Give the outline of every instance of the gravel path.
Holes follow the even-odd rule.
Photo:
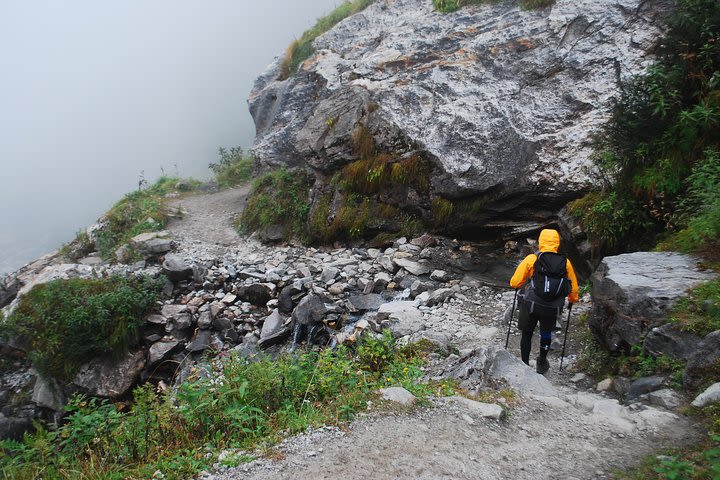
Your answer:
[[[569,381],[571,374],[558,372],[559,353],[556,349],[550,357],[552,367],[547,377],[558,390],[553,397],[521,396],[512,407],[508,418],[498,421],[477,417],[468,407],[448,399],[434,399],[432,407],[405,413],[380,413],[370,410],[342,429],[328,427],[286,439],[278,447],[273,459],[263,458],[248,464],[203,475],[206,480],[265,479],[315,480],[340,478],[356,480],[409,479],[612,479],[612,472],[636,465],[646,456],[667,447],[675,447],[689,443],[698,437],[697,427],[688,419],[657,408],[642,406],[624,407],[603,394],[585,390]],[[237,215],[241,212],[248,193],[248,188],[237,188],[211,194],[191,196],[174,201],[174,205],[185,210],[184,218],[172,222],[168,228],[180,245],[180,250],[195,255],[283,257],[281,249],[262,246],[252,240],[239,237],[233,227]],[[462,294],[440,306],[422,311],[425,329],[447,336],[461,350],[487,345],[504,345],[506,329],[504,321],[513,299],[511,291],[479,285],[466,279],[462,284]],[[509,351],[519,356],[519,336],[514,328]],[[577,349],[577,341],[571,335],[568,350],[570,364]],[[590,305],[580,303],[572,314],[575,319]],[[536,338],[532,360],[538,350]],[[308,255],[317,255],[317,251],[309,250]]]
[[[170,203],[171,208],[178,208],[184,213],[182,218],[173,220],[169,223],[167,228],[173,236],[175,240],[184,245],[201,243],[215,248],[208,248],[220,254],[228,247],[235,245],[241,240],[234,227],[238,216],[243,210],[250,189],[248,185],[220,191],[216,193],[192,195],[175,200]]]

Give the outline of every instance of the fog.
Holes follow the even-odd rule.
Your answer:
[[[245,102],[257,75],[316,19],[336,6],[340,0],[206,0],[125,0],[121,1],[73,0],[0,0],[0,273],[10,271],[72,239],[77,230],[90,224],[125,193],[136,188],[141,171],[149,181],[163,173],[208,179],[207,164],[215,160],[218,146],[251,146],[255,130]]]

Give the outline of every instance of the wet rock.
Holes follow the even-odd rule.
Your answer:
[[[645,377],[635,380],[631,385],[627,394],[626,403],[631,403],[642,395],[661,389],[665,382],[666,378],[661,376],[652,376],[648,377]]]
[[[264,307],[272,297],[271,291],[269,287],[263,284],[256,283],[249,286],[243,286],[238,289],[238,298],[243,301],[259,307]]]
[[[205,350],[210,347],[213,342],[213,335],[212,331],[208,330],[198,330],[190,343],[186,347],[186,351],[193,353],[201,352]]]
[[[263,325],[258,346],[263,349],[281,342],[287,338],[290,333],[290,329],[285,327],[285,320],[276,309],[265,319]]]
[[[25,434],[34,430],[31,418],[6,417],[0,413],[0,440],[11,440],[21,442]]]
[[[418,399],[411,393],[405,389],[401,387],[390,387],[379,390],[382,399],[388,401],[402,405],[409,406],[414,404]]]
[[[292,317],[293,321],[297,324],[306,325],[322,321],[327,311],[327,309],[323,301],[317,295],[311,294],[303,298],[293,312]]]
[[[666,324],[659,327],[653,328],[646,336],[644,342],[645,349],[654,356],[665,355],[675,359],[687,361],[694,353],[701,338],[691,333],[682,331],[678,329],[672,324]]]
[[[209,329],[212,325],[213,319],[210,311],[205,311],[200,314],[197,322],[198,328],[203,329]]]
[[[376,319],[380,320],[385,319],[389,320],[389,327],[396,338],[407,336],[411,335],[425,329],[422,313],[415,307],[414,302],[404,301],[398,301],[383,304],[379,307]]]
[[[392,260],[396,265],[404,269],[412,274],[417,276],[424,275],[430,273],[431,269],[429,266],[407,259],[399,258]]]
[[[170,353],[178,347],[179,342],[175,340],[169,340],[165,341],[161,341],[153,344],[150,348],[148,352],[148,366],[152,366],[151,367],[164,360],[170,355]]]
[[[166,255],[162,265],[163,272],[172,282],[176,283],[193,277],[193,269],[181,256],[170,254],[171,255]]]
[[[352,296],[347,299],[348,304],[350,305],[352,310],[357,311],[361,311],[376,310],[385,302],[383,298],[380,294],[365,294],[363,295],[356,295]]]
[[[695,398],[692,403],[692,406],[699,408],[704,407],[714,402],[720,401],[720,382],[713,384]]]
[[[667,322],[667,314],[677,301],[686,294],[687,290],[705,281],[711,280],[716,275],[700,270],[697,265],[697,259],[691,256],[669,252],[638,252],[605,258],[592,277],[593,308],[589,320],[589,326],[593,333],[609,350],[629,352],[630,347],[641,342],[646,333]]]
[[[42,377],[38,375],[34,386],[31,401],[35,403],[38,407],[45,408],[55,411],[61,411],[66,403],[66,399],[61,387],[56,380],[46,380]]]
[[[683,377],[683,384],[686,389],[690,390],[694,390],[698,388],[706,376],[717,376],[717,366],[720,361],[720,331],[715,331],[706,336],[697,346],[695,351],[689,359]]]
[[[146,364],[144,351],[130,352],[118,361],[106,360],[94,360],[82,366],[72,382],[88,395],[116,399],[126,394],[135,383]]]

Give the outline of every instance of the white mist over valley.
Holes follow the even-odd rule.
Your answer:
[[[0,58],[3,62],[0,86],[0,273],[6,273],[72,239],[76,231],[90,224],[126,192],[136,189],[141,173],[149,182],[162,174],[209,178],[207,164],[216,160],[218,146],[251,147],[255,129],[245,103],[255,78],[291,41],[338,4],[338,0],[269,0],[261,2],[165,0],[112,2],[31,0],[0,2]]]

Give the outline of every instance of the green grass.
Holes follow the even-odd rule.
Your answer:
[[[314,54],[314,50],[312,43],[317,37],[325,33],[341,21],[363,10],[372,4],[376,0],[353,0],[344,2],[327,15],[319,19],[313,27],[305,32],[300,38],[291,43],[287,50],[281,66],[280,80],[284,80],[295,74],[302,63]]]
[[[110,277],[102,279],[81,279],[55,280],[35,287],[21,299],[19,305],[2,324],[2,331],[8,335],[25,337],[30,345],[29,358],[37,371],[49,378],[71,379],[83,363],[98,357],[118,357],[137,342],[139,330],[144,322],[144,314],[154,306],[161,284],[158,280],[143,278]]]
[[[242,231],[256,231],[277,224],[282,226],[285,239],[289,240],[295,238],[303,240],[306,236],[305,225],[309,209],[309,179],[305,173],[298,171],[291,171],[283,168],[269,173],[257,178],[253,185],[252,191],[240,220],[239,227]]]
[[[208,166],[213,172],[218,185],[223,188],[241,185],[249,183],[252,177],[253,165],[253,161],[252,157],[246,156],[241,147],[232,147],[228,149],[220,147],[218,153],[220,160],[216,163],[212,163]]]
[[[720,278],[703,284],[691,290],[690,295],[679,300],[670,314],[671,321],[679,325],[681,329],[691,332],[703,337],[712,332],[720,329]]]
[[[285,436],[303,431],[310,426],[341,423],[352,419],[356,413],[367,410],[369,400],[376,400],[375,390],[389,386],[403,386],[422,399],[434,391],[447,393],[453,389],[446,384],[430,385],[420,383],[421,369],[427,349],[413,345],[398,348],[389,330],[379,338],[365,336],[353,349],[342,346],[337,349],[283,356],[274,361],[266,356],[252,361],[235,356],[216,361],[209,376],[180,386],[175,394],[159,394],[148,384],[135,390],[133,406],[122,411],[109,402],[76,397],[70,403],[68,420],[55,431],[40,430],[20,443],[7,441],[0,443],[0,470],[7,479],[50,478],[149,478],[158,470],[167,478],[189,478],[213,463],[223,449],[253,449],[274,444]]]
[[[96,248],[104,260],[115,260],[115,252],[119,246],[126,244],[132,237],[142,233],[160,230],[165,227],[171,213],[167,204],[166,196],[171,193],[179,193],[174,187],[180,182],[186,184],[190,190],[196,188],[199,182],[195,180],[183,180],[171,177],[160,177],[154,184],[147,188],[138,190],[127,194],[106,213],[103,227],[95,233]]]

